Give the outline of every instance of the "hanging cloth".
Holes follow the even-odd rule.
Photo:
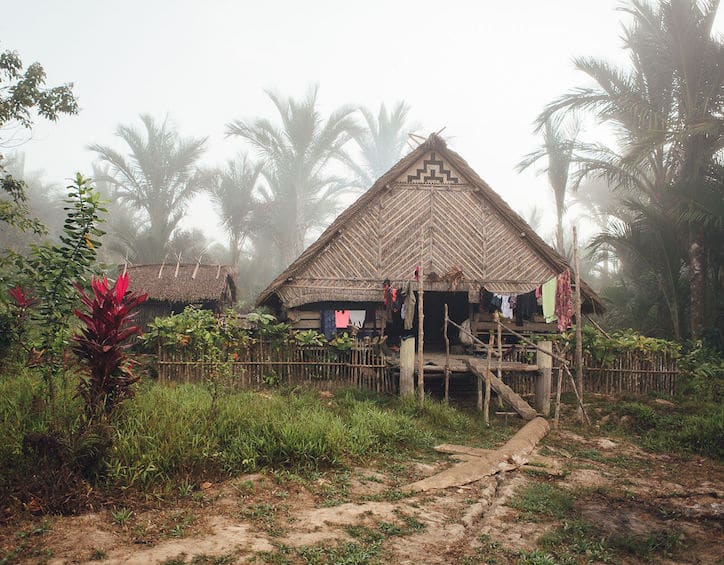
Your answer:
[[[335,317],[335,311],[330,309],[322,309],[320,319],[321,325],[321,331],[325,336],[326,340],[331,340],[334,336],[336,330]]]
[[[366,310],[349,310],[349,320],[351,325],[357,328],[363,328],[366,318]]]
[[[501,295],[501,313],[502,317],[510,319],[513,318],[513,310],[510,301],[510,295]]]
[[[561,332],[568,330],[572,325],[573,311],[572,297],[570,279],[570,271],[567,269],[557,277],[557,281],[555,307],[555,313],[558,319],[558,330]]]
[[[335,310],[335,325],[337,329],[345,329],[349,326],[350,322],[350,310]]]
[[[555,311],[556,298],[557,278],[554,277],[542,285],[542,299],[543,313],[546,323],[550,323],[556,320]]]
[[[404,318],[404,329],[408,330],[412,329],[415,315],[416,298],[414,292],[412,288],[412,283],[408,282],[406,293],[406,296],[403,308],[405,313]]]

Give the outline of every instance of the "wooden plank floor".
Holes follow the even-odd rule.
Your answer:
[[[467,373],[471,372],[466,363],[468,359],[480,362],[482,358],[470,355],[456,355],[450,354],[450,367],[451,373]],[[445,353],[425,353],[425,371],[436,372],[443,372],[445,365]],[[538,366],[515,362],[503,361],[501,367],[504,372],[533,372],[538,371]],[[399,366],[399,358],[390,358],[388,360],[393,367]],[[497,359],[491,359],[491,370],[496,371],[498,366]],[[415,368],[418,368],[416,363]]]

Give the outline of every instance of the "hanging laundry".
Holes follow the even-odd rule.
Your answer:
[[[558,318],[558,330],[561,332],[568,330],[572,325],[573,309],[570,276],[570,271],[567,269],[558,276],[557,281],[555,307],[555,313]]]
[[[331,340],[333,338],[336,331],[335,315],[335,311],[330,309],[323,309],[320,313],[320,327],[321,331],[325,336],[326,340]]]
[[[408,330],[412,329],[415,315],[416,299],[411,283],[408,281],[405,300],[403,307],[404,315],[402,316],[404,321],[404,329]]]
[[[510,295],[501,295],[501,305],[500,309],[502,317],[507,318],[513,318],[513,310],[511,306],[510,299]]]
[[[556,320],[555,312],[556,296],[557,278],[554,277],[542,285],[542,299],[543,313],[546,323],[550,323]]]
[[[516,306],[515,313],[516,325],[521,326],[523,325],[525,320],[532,320],[538,308],[536,297],[536,291],[532,291],[524,294],[517,295],[516,300]]]
[[[366,318],[366,310],[349,310],[349,321],[351,325],[357,328],[361,328],[364,326]]]
[[[335,324],[337,329],[345,329],[349,326],[350,322],[350,310],[335,310]]]
[[[495,310],[492,303],[494,296],[493,294],[483,287],[481,287],[479,293],[480,311],[485,312],[493,313]]]

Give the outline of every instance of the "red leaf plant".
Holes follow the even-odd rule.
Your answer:
[[[74,310],[75,315],[83,322],[85,327],[74,338],[73,352],[87,365],[88,374],[83,376],[78,387],[78,392],[85,402],[88,418],[110,414],[117,405],[133,394],[131,386],[141,378],[134,375],[132,369],[133,362],[126,352],[131,337],[141,333],[140,328],[130,323],[135,315],[135,311],[147,298],[147,294],[127,293],[129,278],[126,273],[118,277],[114,285],[110,286],[107,278],[93,278],[91,283],[92,295],[88,295],[79,285],[75,285],[86,311]]]

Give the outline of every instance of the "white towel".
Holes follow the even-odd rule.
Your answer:
[[[358,328],[362,328],[364,326],[366,315],[366,310],[350,310],[350,324]]]

